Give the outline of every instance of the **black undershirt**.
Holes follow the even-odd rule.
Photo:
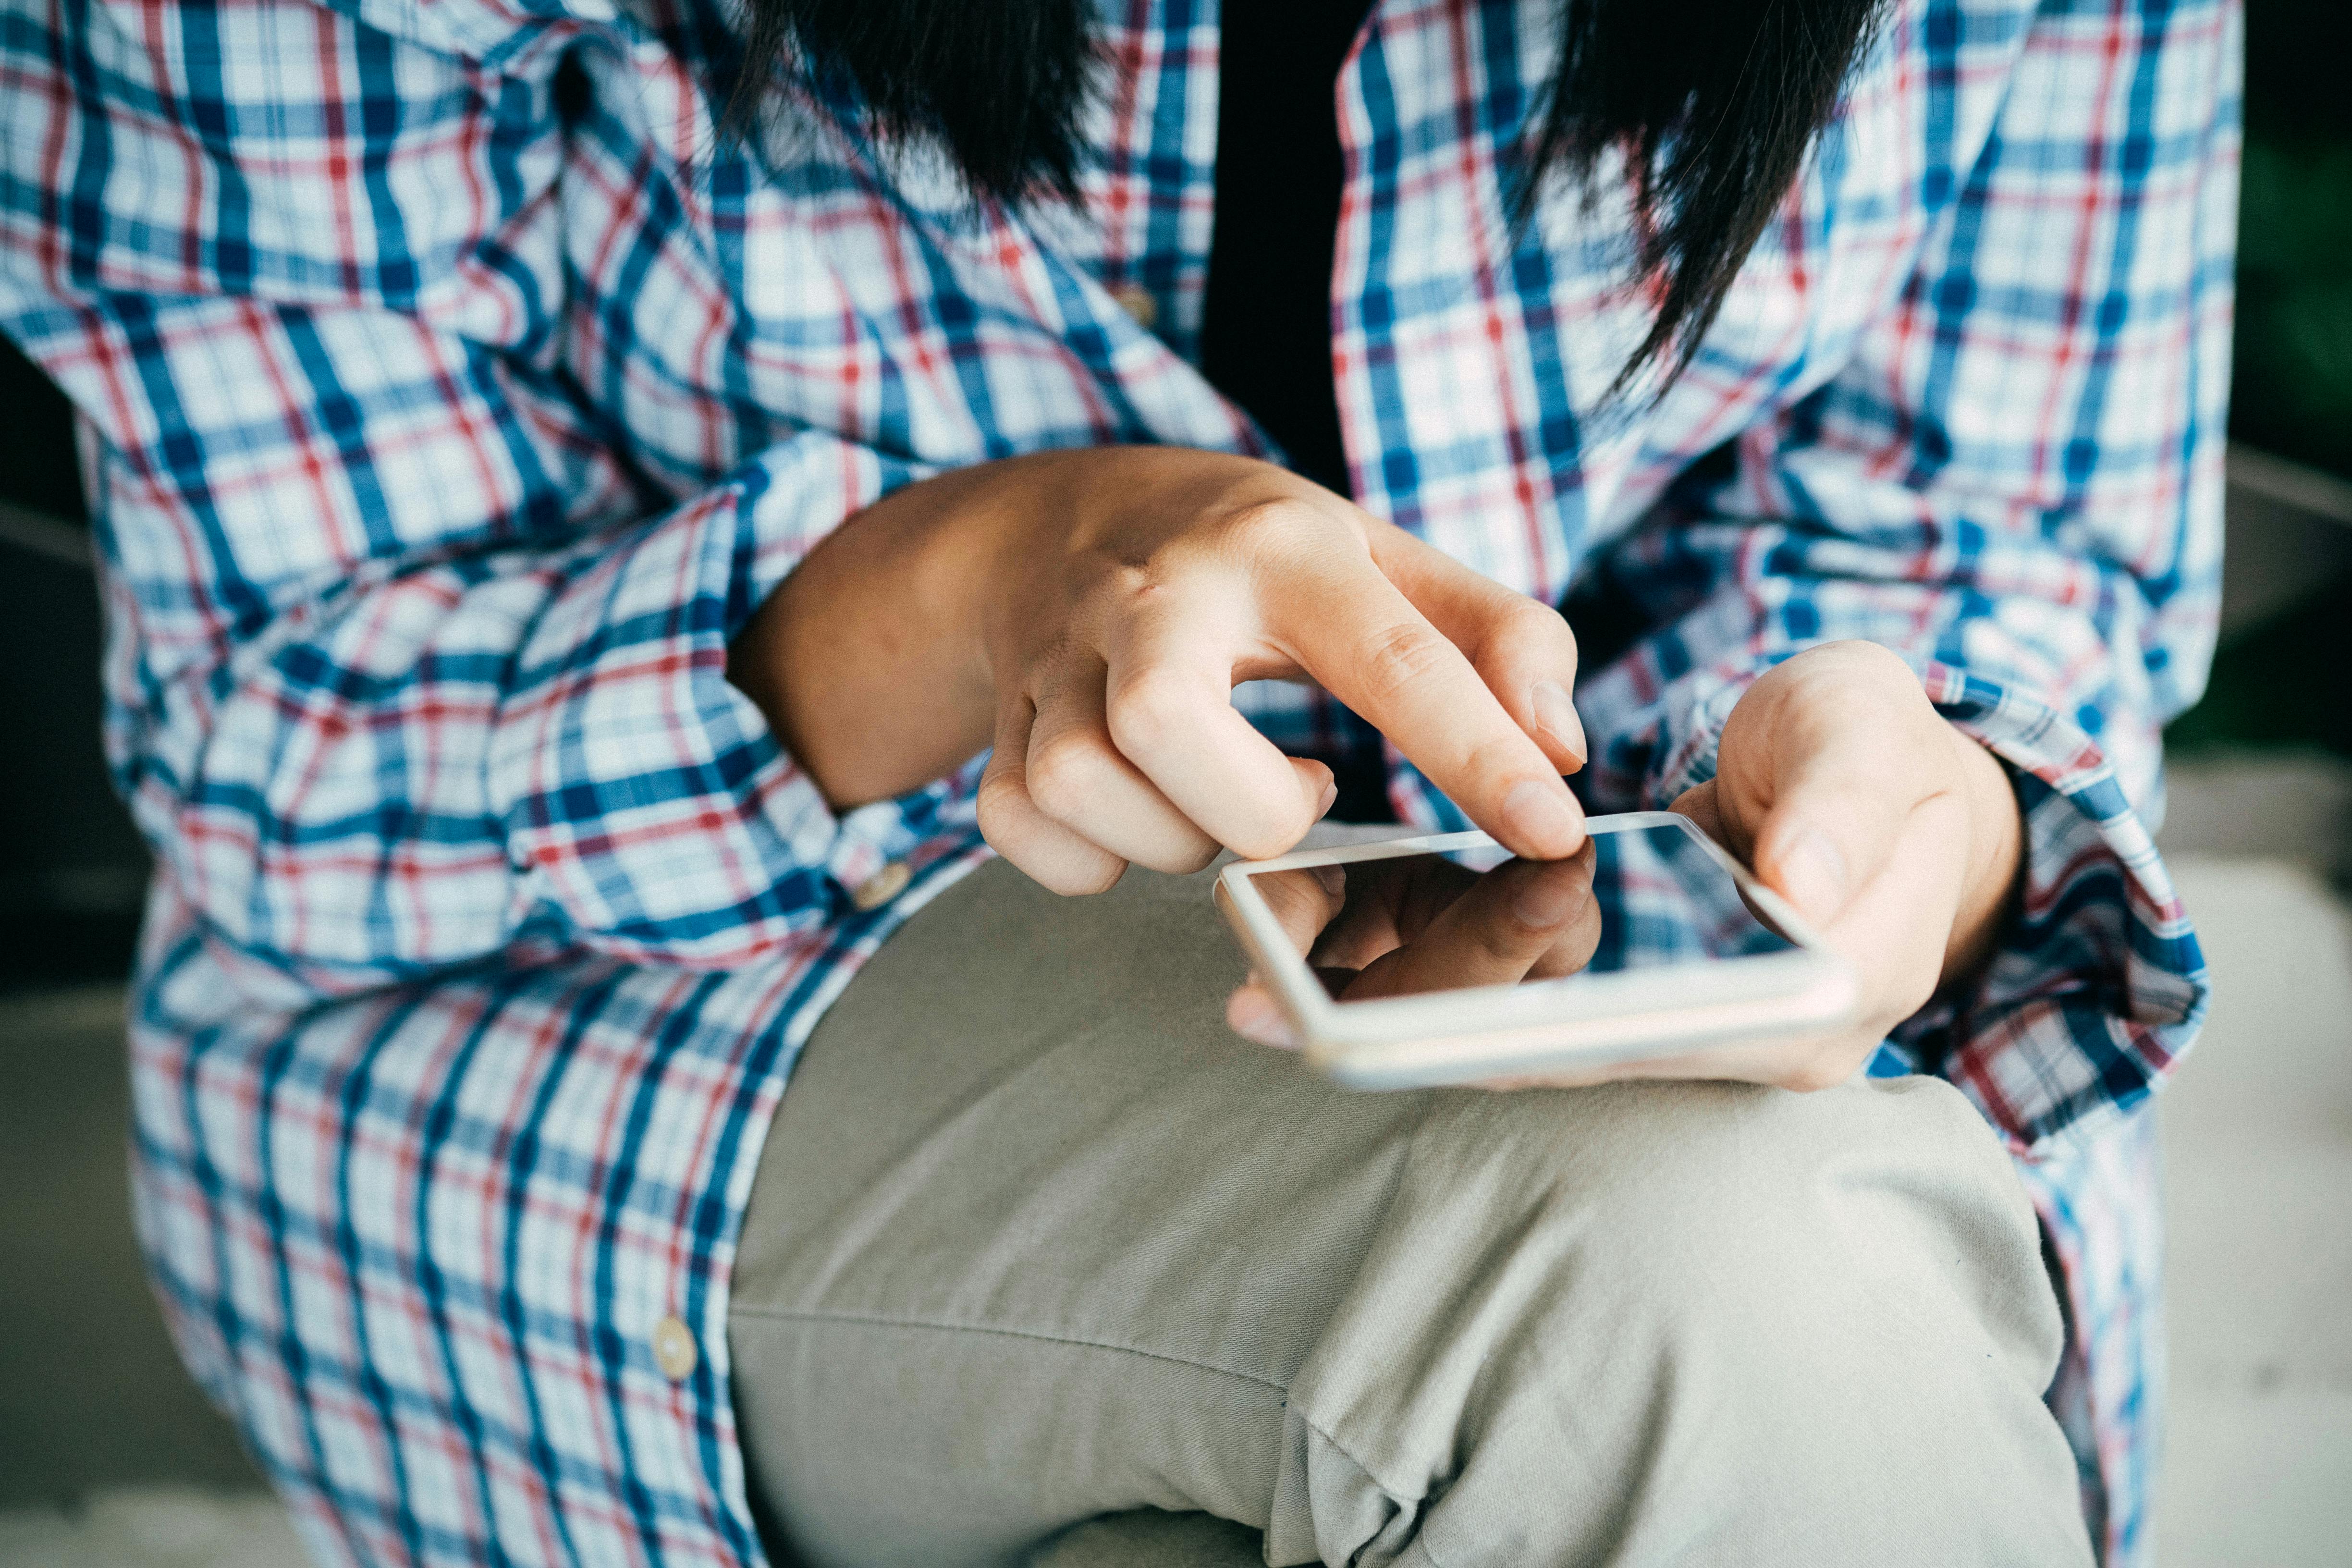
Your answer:
[[[1235,0],[1223,9],[1214,216],[1201,346],[1202,370],[1220,391],[1249,412],[1288,455],[1296,470],[1344,496],[1349,490],[1332,378],[1329,324],[1331,272],[1343,174],[1333,96],[1339,70],[1370,9],[1370,0]]]
[[[1344,496],[1350,492],[1331,368],[1330,284],[1343,174],[1334,100],[1338,73],[1370,8],[1370,0],[1229,0],[1223,12],[1213,226],[1201,343],[1201,368],[1214,386],[1253,416],[1301,474]],[[1331,757],[1339,792],[1330,816],[1342,821],[1392,821],[1378,735],[1350,714]]]

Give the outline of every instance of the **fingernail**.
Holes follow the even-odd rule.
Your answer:
[[[1565,924],[1577,910],[1586,889],[1581,879],[1538,870],[1527,879],[1513,899],[1513,913],[1530,929],[1548,931]]]
[[[1534,780],[1523,780],[1509,790],[1502,805],[1503,825],[1515,839],[1520,851],[1539,858],[1560,858],[1574,852],[1582,836],[1581,818],[1563,788],[1556,783],[1549,786]]]
[[[1846,899],[1849,873],[1844,853],[1834,841],[1820,830],[1808,828],[1790,842],[1779,858],[1783,892],[1804,912],[1819,920],[1827,920],[1842,910]]]
[[[1329,811],[1336,801],[1339,791],[1335,778],[1327,780],[1320,795],[1315,815],[1318,821]]]
[[[1569,691],[1558,682],[1547,680],[1538,683],[1532,689],[1532,706],[1538,727],[1552,737],[1556,742],[1570,750],[1581,763],[1589,756],[1585,732]]]
[[[1253,988],[1234,993],[1227,1007],[1227,1023],[1237,1033],[1255,1043],[1276,1048],[1295,1048],[1295,1042],[1286,1023],[1269,998]]]
[[[1345,881],[1344,870],[1336,864],[1309,868],[1311,873],[1328,897],[1339,898],[1344,892]]]

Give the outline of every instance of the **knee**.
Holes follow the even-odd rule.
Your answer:
[[[1937,1079],[1863,1081],[1810,1094],[1735,1084],[1633,1084],[1601,1089],[1578,1150],[1559,1149],[1561,1192],[1579,1185],[1591,1194],[1597,1241],[1651,1251],[1662,1231],[1702,1237],[1717,1249],[1774,1251],[1800,1242],[1867,1249],[1909,1229],[1958,1226],[1987,1239],[2002,1233],[2032,1248],[2035,1223],[2028,1198],[1993,1131],[1957,1090]]]
[[[1855,1084],[1809,1095],[1727,1084],[1637,1084],[1579,1092],[1580,1106],[1544,1100],[1478,1108],[1485,1147],[1521,1216],[1514,1247],[1521,1269],[1532,1263],[1612,1321],[1671,1337],[1680,1356],[1715,1348],[1756,1365],[1832,1334],[1866,1360],[1870,1343],[1901,1344],[1901,1364],[1916,1367],[1938,1353],[1999,1356],[2038,1390],[2054,1370],[2063,1331],[2030,1201],[1998,1139],[1966,1099],[1939,1079],[1910,1079]]]
[[[1393,1495],[1446,1497],[1459,1517],[1577,1478],[1580,1495],[1605,1504],[1554,1524],[1576,1538],[1553,1561],[1624,1560],[1609,1542],[1685,1540],[1693,1518],[1712,1519],[1745,1561],[1902,1561],[1905,1542],[1984,1540],[1951,1561],[2079,1561],[2071,1460],[2042,1402],[2062,1335],[2029,1201],[1987,1125],[1948,1086],[1918,1079],[1799,1094],[1722,1085],[1652,1085],[1433,1100],[1372,1258],[1335,1324],[1339,1352],[1313,1361],[1291,1390],[1293,1409]],[[1814,1531],[1834,1521],[1855,1550],[1809,1557]],[[2026,1535],[2066,1548],[2011,1550]]]

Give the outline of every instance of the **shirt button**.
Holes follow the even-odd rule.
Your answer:
[[[670,1315],[662,1318],[653,1329],[651,1346],[656,1363],[663,1376],[674,1383],[681,1383],[692,1375],[698,1363],[698,1352],[694,1334],[679,1318]]]
[[[872,911],[889,902],[907,888],[911,879],[911,870],[904,861],[895,861],[887,864],[855,889],[852,895],[853,905],[860,911]]]
[[[1139,285],[1129,284],[1121,286],[1113,291],[1113,298],[1139,326],[1148,331],[1155,325],[1158,314],[1158,303],[1154,294]]]

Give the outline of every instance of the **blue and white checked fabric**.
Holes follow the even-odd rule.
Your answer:
[[[180,1345],[331,1561],[459,1563],[757,1562],[730,1411],[723,1322],[735,1234],[769,1115],[811,1023],[892,927],[977,857],[971,767],[909,797],[836,817],[722,676],[727,637],[817,540],[892,487],[940,469],[1037,448],[1133,440],[1262,451],[1264,440],[1192,368],[1213,207],[1215,0],[1102,0],[1108,61],[1082,210],[972,211],[936,159],[877,157],[840,103],[800,103],[751,146],[717,133],[737,59],[719,0],[0,0],[0,321],[79,405],[106,570],[110,754],[160,861],[133,1021],[138,1206]],[[1516,589],[1595,592],[1655,626],[1581,687],[1597,805],[1655,805],[1708,773],[1724,715],[1759,669],[1827,637],[1880,640],[2017,773],[2032,859],[2013,937],[1976,994],[1907,1026],[1880,1063],[1950,1076],[2011,1141],[2065,1268],[2075,1340],[2053,1400],[2074,1438],[2108,1562],[2143,1562],[2158,1363],[2148,1099],[2203,1014],[2203,962],[2151,843],[2162,721],[2197,695],[2214,626],[2239,110],[2237,0],[1902,0],[1798,189],[1749,261],[1690,373],[1654,404],[1598,406],[1643,325],[1622,202],[1549,199],[1515,233],[1507,190],[1549,58],[1549,0],[1384,0],[1339,87],[1348,177],[1334,281],[1334,368],[1360,500]],[[1309,694],[1248,688],[1241,699],[1285,742],[1328,752],[1350,721]],[[1402,764],[1393,793],[1407,819],[1438,828],[1459,816]],[[1157,335],[1116,303],[1141,290]]]

